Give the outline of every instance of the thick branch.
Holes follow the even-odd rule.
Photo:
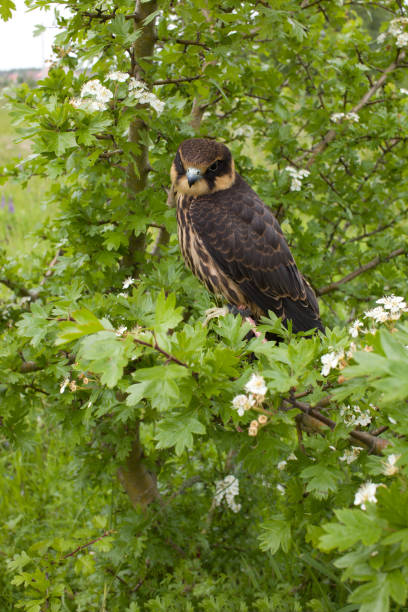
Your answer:
[[[141,507],[144,511],[150,503],[159,498],[155,477],[147,469],[143,462],[143,452],[139,437],[139,423],[137,423],[134,440],[130,454],[129,454],[125,465],[119,468],[117,473],[119,479],[127,493],[134,508]]]
[[[408,248],[400,247],[384,257],[377,256],[366,264],[355,270],[344,277],[338,281],[333,282],[328,285],[316,290],[318,296],[324,295],[331,292],[336,290],[342,285],[352,280],[361,274],[373,268],[394,258],[408,253]]]
[[[337,424],[331,419],[320,413],[320,411],[312,407],[308,404],[304,403],[292,398],[290,398],[284,401],[288,403],[302,411],[302,413],[308,417],[305,421],[305,425],[315,430],[320,430],[322,425],[326,425],[333,431]],[[354,430],[349,433],[351,439],[357,441],[365,447],[375,454],[381,454],[384,449],[388,445],[388,441],[377,437],[372,434],[358,430]]]

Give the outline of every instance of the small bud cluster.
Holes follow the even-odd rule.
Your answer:
[[[359,122],[359,117],[357,113],[351,111],[347,113],[341,112],[337,113],[333,113],[330,118],[333,123],[340,123],[344,121],[357,122]]]
[[[300,170],[296,168],[291,166],[286,166],[285,170],[291,177],[291,182],[290,191],[300,191],[302,186],[302,181],[305,177],[309,176],[310,172],[305,169],[300,169]]]
[[[216,481],[216,490],[214,498],[214,502],[215,506],[219,506],[225,498],[228,507],[235,513],[239,512],[241,508],[241,504],[239,504],[235,501],[235,497],[239,494],[239,481],[235,476],[230,474],[225,477],[224,479]]]

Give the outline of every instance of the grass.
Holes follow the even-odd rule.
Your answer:
[[[21,254],[30,254],[35,249],[41,248],[36,231],[41,227],[47,216],[45,197],[47,186],[47,181],[38,177],[33,177],[25,188],[11,180],[0,186],[0,248],[4,249],[7,255],[14,256]],[[16,142],[17,137],[13,127],[4,101],[0,101],[0,167],[15,160],[18,164],[18,159],[22,160],[30,154],[30,142]]]

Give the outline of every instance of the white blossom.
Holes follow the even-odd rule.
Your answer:
[[[344,351],[339,351],[337,352],[333,351],[326,354],[321,357],[321,362],[323,366],[321,372],[322,376],[327,376],[331,369],[335,369],[338,365],[339,361],[341,361],[344,357]]]
[[[131,277],[129,277],[123,281],[123,286],[122,284],[123,289],[126,289],[130,287],[135,281],[135,279]]]
[[[115,331],[116,336],[121,336],[127,331],[127,327],[122,325]]]
[[[349,329],[349,332],[352,337],[357,337],[359,333],[359,328],[363,327],[363,322],[357,319],[352,324]]]
[[[284,470],[287,464],[287,461],[285,460],[281,461],[277,464],[277,469],[282,471],[283,470]]]
[[[333,113],[330,118],[332,122],[336,123],[340,123],[344,120],[352,122],[359,122],[359,117],[357,113],[351,111],[347,113],[341,112],[337,113]]]
[[[368,482],[362,485],[361,485],[356,494],[355,493],[354,505],[360,505],[363,510],[365,510],[367,502],[373,503],[377,503],[377,499],[375,496],[377,487],[381,485],[370,482]]]
[[[70,382],[69,378],[65,378],[63,382],[60,387],[60,393],[63,394],[66,388],[69,384]]]
[[[341,461],[343,461],[349,464],[355,461],[362,450],[356,447],[355,447],[352,449],[347,449],[345,450],[343,455],[338,459]]]
[[[371,415],[368,411],[364,413],[357,404],[351,407],[350,405],[344,405],[340,410],[340,415],[342,418],[345,425],[355,427],[360,426],[364,427],[370,424],[372,419]]]
[[[377,42],[378,44],[382,44],[385,41],[387,34],[384,32],[377,37]]]
[[[389,320],[389,313],[380,306],[365,312],[365,317],[374,319],[375,322],[384,322],[388,320]]]
[[[285,494],[285,489],[283,485],[279,484],[278,485],[277,483],[276,488],[281,495]]]
[[[245,390],[249,393],[251,393],[256,396],[265,396],[267,389],[264,378],[260,375],[253,373],[250,379],[245,386]]]
[[[297,456],[292,452],[287,458],[287,461],[295,461],[297,460]]]
[[[400,93],[404,95],[408,95],[408,90],[403,88],[401,88],[400,91]]]
[[[349,349],[346,353],[347,360],[352,358],[354,353],[357,349],[357,347],[355,343],[353,342],[351,342],[349,348]]]
[[[93,97],[99,102],[106,104],[113,97],[113,93],[107,88],[102,85],[98,79],[92,79],[83,85],[81,92],[81,97],[83,98],[89,96]]]
[[[401,455],[399,454],[389,454],[384,463],[384,467],[383,472],[385,475],[389,476],[393,475],[399,471],[399,469],[396,465],[397,462]]]
[[[237,410],[239,416],[243,416],[246,410],[250,410],[255,403],[254,397],[241,394],[234,397],[232,401],[233,408]]]
[[[109,73],[107,77],[107,79],[114,81],[123,82],[124,82],[129,78],[129,74],[127,73],[122,72],[118,71],[114,71],[110,73]]]
[[[228,475],[222,480],[216,481],[216,490],[214,498],[214,502],[215,506],[219,506],[225,498],[227,505],[232,511],[236,513],[240,511],[241,505],[236,502],[234,498],[239,494],[239,482],[237,478],[233,475]]]
[[[385,296],[381,298],[376,301],[377,304],[382,304],[384,309],[389,310],[393,313],[397,313],[401,311],[407,311],[407,305],[403,297],[393,295]]]
[[[285,170],[291,177],[291,182],[290,191],[300,191],[302,186],[302,182],[303,178],[309,176],[310,172],[305,169],[298,169],[291,166],[286,166]]]
[[[128,298],[128,293],[124,292],[122,292],[118,294],[118,297]]]
[[[158,98],[154,93],[148,90],[145,83],[132,77],[131,76],[129,83],[129,96],[134,99],[140,104],[148,104],[159,114],[161,113],[165,105],[165,103]]]
[[[407,32],[403,32],[399,34],[396,39],[396,45],[399,49],[400,48],[407,46],[408,42],[408,34]]]
[[[89,98],[71,98],[70,103],[74,108],[82,110],[86,112],[102,111],[106,109],[106,104],[98,100]]]

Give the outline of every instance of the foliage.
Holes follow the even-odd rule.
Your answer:
[[[69,0],[60,15],[54,62],[48,76],[34,90],[23,84],[10,94],[10,108],[19,136],[31,142],[31,153],[22,163],[8,162],[0,173],[0,182],[46,177],[50,219],[40,230],[29,261],[15,252],[2,253],[0,282],[7,288],[1,302],[1,510],[5,521],[0,594],[2,609],[43,610],[301,610],[388,611],[406,605],[408,564],[407,485],[408,328],[405,303],[393,298],[378,306],[380,296],[406,293],[407,155],[406,9],[400,2],[372,3],[295,1],[253,2],[212,1],[95,3]],[[230,146],[238,169],[277,214],[299,265],[318,293],[327,335],[295,335],[271,314],[259,324],[258,331],[280,333],[283,342],[263,342],[263,336],[248,338],[250,325],[229,313],[202,324],[216,302],[183,266],[177,245],[175,211],[166,206],[169,165],[180,141],[195,135],[215,136]],[[253,403],[249,410],[238,411],[237,396],[246,394]],[[264,377],[268,393],[257,393],[253,374]],[[29,0],[28,5],[50,7],[48,0]]]

